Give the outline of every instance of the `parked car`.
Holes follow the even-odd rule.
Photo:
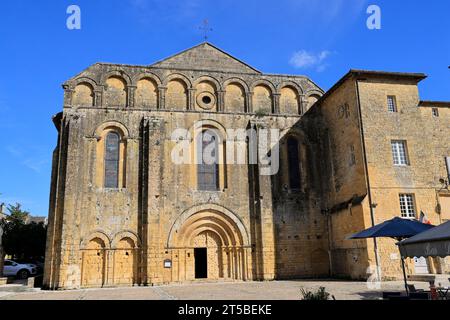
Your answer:
[[[27,279],[28,277],[36,275],[37,271],[37,266],[33,264],[20,264],[14,261],[6,259],[4,262],[4,267],[3,272],[4,276],[11,277],[16,277],[20,279]]]
[[[32,259],[16,260],[14,261],[19,264],[32,265],[36,267],[36,271],[37,275],[39,275],[43,274],[44,268],[44,259],[38,258],[30,258]]]
[[[35,261],[31,261],[31,265],[32,264],[36,265],[36,270],[38,275],[41,274],[43,274],[44,270],[44,262],[42,261],[37,260]]]

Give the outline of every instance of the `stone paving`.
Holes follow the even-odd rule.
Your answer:
[[[148,287],[138,287],[91,289],[63,291],[43,291],[39,289],[31,289],[18,285],[0,286],[0,300],[174,300],[297,300],[301,299],[300,288],[317,289],[322,286],[338,300],[352,300],[381,299],[381,291],[401,291],[404,287],[402,281],[383,282],[380,289],[369,289],[366,282],[334,281],[315,281],[294,280],[290,281],[254,282],[195,283]],[[428,284],[423,282],[414,282],[417,288],[426,289]]]

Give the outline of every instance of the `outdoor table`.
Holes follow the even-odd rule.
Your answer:
[[[449,290],[450,292],[450,287],[437,287],[436,289],[438,293],[440,298],[444,300],[448,300],[449,297],[448,296]]]

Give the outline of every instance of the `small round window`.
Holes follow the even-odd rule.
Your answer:
[[[199,93],[197,97],[197,103],[200,108],[205,109],[211,109],[215,106],[216,100],[215,96],[213,93],[209,92],[201,92],[203,93]]]
[[[209,96],[203,96],[202,98],[202,102],[205,104],[209,104],[213,101],[212,100]]]

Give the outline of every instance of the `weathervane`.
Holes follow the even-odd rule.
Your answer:
[[[203,22],[203,26],[202,26],[198,28],[204,32],[204,40],[207,41],[208,39],[208,32],[212,32],[213,30],[213,29],[209,27],[209,22],[206,18]]]

